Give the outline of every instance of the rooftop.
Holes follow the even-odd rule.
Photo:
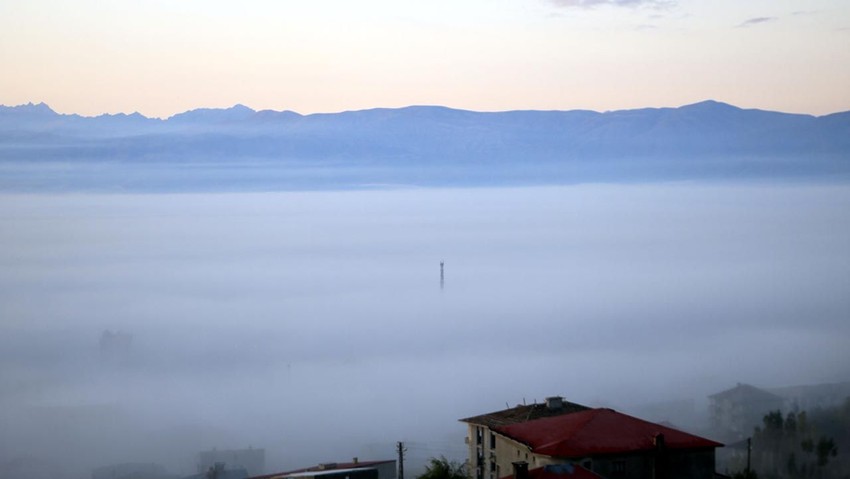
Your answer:
[[[462,419],[459,421],[468,423],[486,426],[493,429],[519,423],[550,417],[559,416],[581,411],[589,410],[590,408],[586,406],[566,401],[561,398],[549,398],[558,400],[539,404],[521,405],[511,408],[485,414]]]
[[[759,401],[782,401],[781,397],[764,390],[748,384],[737,383],[737,386],[721,392],[710,395],[709,398],[716,399],[726,399],[740,401],[740,400]]]
[[[720,443],[665,426],[640,419],[608,409],[587,409],[587,410],[494,428],[497,432],[526,445],[536,454],[558,457],[581,457],[604,454],[649,451],[655,449],[655,439],[659,434],[663,435],[665,447],[669,449],[697,449],[723,447]]]

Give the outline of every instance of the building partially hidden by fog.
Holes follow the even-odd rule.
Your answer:
[[[593,408],[566,401],[560,397],[549,397],[544,404],[525,405],[463,419],[468,426],[467,439],[470,471],[472,479],[500,479],[512,477],[519,479],[543,479],[560,475],[564,477],[598,477],[632,479],[710,479],[715,477],[715,449],[724,445],[717,442],[605,408]]]
[[[784,404],[784,399],[777,395],[751,385],[739,383],[736,387],[709,396],[710,403],[709,408],[711,427],[714,433],[726,440],[738,440],[752,434],[754,427],[761,424],[763,416],[770,411],[781,410]]]
[[[839,383],[831,383],[811,385],[802,385],[765,389],[770,393],[775,394],[783,398],[785,405],[785,410],[792,411],[811,411],[820,408],[825,408],[839,406],[850,396],[850,382],[841,382]]]
[[[247,448],[249,449],[221,450],[215,449],[198,453],[197,470],[199,474],[206,474],[211,470],[215,471],[217,467],[223,470],[233,470],[244,469],[247,476],[257,476],[265,473],[265,449]]]
[[[735,441],[751,436],[755,427],[762,426],[764,416],[773,411],[790,412],[812,411],[820,408],[833,407],[842,404],[846,398],[850,397],[850,382],[811,385],[803,385],[775,388],[760,388],[747,384],[739,383],[734,387],[709,396],[709,410],[712,432],[722,440]]]
[[[153,463],[121,463],[97,468],[92,471],[92,479],[169,479],[173,477],[167,474],[165,467],[161,465]]]
[[[362,461],[355,457],[351,462],[337,463],[325,463],[305,468],[290,471],[274,473],[250,478],[251,479],[396,479],[396,460],[388,460]]]

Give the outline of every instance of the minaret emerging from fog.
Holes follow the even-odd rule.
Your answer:
[[[442,260],[440,263],[440,284],[441,290],[444,289],[444,263]]]

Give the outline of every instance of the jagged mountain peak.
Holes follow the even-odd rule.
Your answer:
[[[29,103],[13,106],[0,106],[0,108],[10,111],[14,111],[19,113],[48,115],[56,115],[57,113],[53,110],[44,102],[35,103],[29,102]]]
[[[237,104],[228,108],[201,108],[191,110],[171,116],[166,120],[182,122],[186,121],[191,122],[200,122],[207,121],[218,122],[237,121],[246,119],[254,115],[256,111],[242,104]]]

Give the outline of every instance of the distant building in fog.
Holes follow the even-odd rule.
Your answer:
[[[810,411],[821,408],[835,407],[843,404],[850,396],[850,382],[845,382],[841,383],[832,383],[824,384],[795,386],[767,389],[767,391],[782,397],[785,402],[785,406],[784,411]]]
[[[247,476],[257,476],[265,473],[265,450],[261,449],[247,448],[249,449],[227,450],[219,450],[215,449],[199,453],[197,470],[199,474],[206,473],[211,469],[215,470],[217,464],[223,464],[224,469],[230,470],[243,469],[247,472]]]
[[[710,403],[709,410],[712,430],[721,437],[726,440],[742,439],[751,435],[755,427],[762,424],[763,418],[769,411],[782,410],[785,402],[782,397],[751,385],[739,383],[736,387],[709,396]]]
[[[219,462],[210,467],[205,471],[194,475],[183,478],[184,479],[246,479],[248,475],[245,469],[241,467],[232,468],[228,467],[225,463]]]
[[[784,414],[793,411],[811,411],[822,408],[839,406],[850,397],[850,382],[825,384],[793,386],[777,388],[766,388],[762,389],[746,384],[739,384],[735,387],[709,396],[709,412],[713,431],[725,440],[736,440],[751,436],[756,426],[762,426],[764,416],[772,411],[780,411]]]
[[[92,475],[92,479],[163,479],[172,478],[167,473],[165,468],[159,464],[151,463],[122,463],[113,465],[101,467],[93,470]]]

